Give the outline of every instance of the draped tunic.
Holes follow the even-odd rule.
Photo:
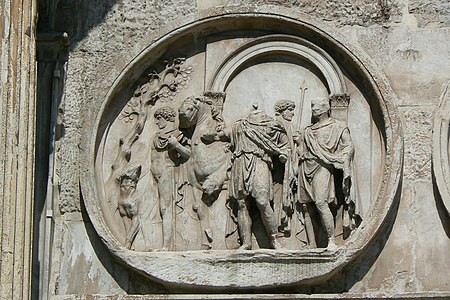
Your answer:
[[[252,194],[255,181],[265,180],[268,191],[271,199],[273,196],[272,175],[270,171],[272,167],[272,155],[279,155],[283,154],[288,156],[290,150],[288,141],[279,137],[287,135],[285,129],[271,117],[259,110],[255,110],[245,119],[238,120],[232,125],[230,134],[231,146],[233,151],[229,190],[230,198],[239,199]]]
[[[353,174],[353,164],[354,148],[351,139],[349,129],[345,123],[332,118],[312,124],[306,127],[304,133],[304,145],[300,175],[300,180],[307,196],[300,200],[303,202],[310,202],[325,201],[329,203],[336,202],[335,170],[341,170],[343,174],[342,186],[338,188],[344,192],[345,211],[344,218],[344,226],[351,226],[351,223],[359,222],[355,218],[360,219],[359,212],[360,206]],[[345,192],[344,185],[348,186],[349,190]]]

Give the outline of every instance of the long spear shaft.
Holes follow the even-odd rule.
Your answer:
[[[297,106],[297,123],[292,133],[293,135],[297,135],[300,131],[301,125],[302,116],[302,112],[303,108],[305,95],[307,88],[305,85],[305,81],[304,79],[299,88],[300,90],[300,100]],[[296,164],[297,164],[297,156],[298,144],[297,146],[295,142],[293,145],[293,152],[292,156]]]
[[[294,127],[295,133],[293,132],[295,134],[299,133],[301,127],[303,109],[303,105],[305,101],[305,94],[307,89],[308,89],[305,85],[305,81],[304,79],[302,83],[300,86],[300,102],[297,107],[298,107],[297,120],[297,125],[295,129]],[[297,148],[298,146],[294,144],[294,155],[297,155]],[[294,156],[293,157],[297,158],[299,157]]]
[[[300,130],[300,128],[302,120],[303,104],[305,101],[305,94],[307,89],[309,89],[305,86],[305,82],[304,79],[302,83],[300,86],[300,102],[298,106],[297,123],[297,128],[294,129],[299,130]]]
[[[284,230],[287,232],[291,230],[289,218],[287,214],[286,209],[294,210],[294,201],[295,197],[292,193],[292,186],[296,181],[296,175],[295,175],[298,164],[297,147],[296,143],[294,141],[292,144],[292,154],[290,162],[288,161],[285,166],[283,186],[282,189],[282,207],[279,216],[280,220],[283,224]],[[305,93],[307,88],[305,86],[305,81],[303,81],[300,87],[300,102],[298,106],[297,104],[298,109],[297,120],[297,126],[293,130],[292,135],[296,134],[300,128],[301,122],[301,116],[302,112]]]
[[[300,86],[300,102],[298,106],[297,123],[295,130],[300,130],[302,113],[304,101],[305,95],[307,88],[305,85],[305,81],[304,79],[302,83]]]
[[[311,220],[306,203],[303,203],[301,209],[303,213],[300,213],[299,216],[303,216],[302,222],[306,231],[306,239],[308,244],[315,246],[314,233],[312,225]],[[297,130],[300,130],[302,115],[302,111],[304,103],[306,90],[309,89],[305,85],[305,80],[301,83],[300,90],[300,102],[298,106]],[[298,159],[300,160],[303,151],[302,146],[302,141],[299,146],[300,150],[298,154],[299,155]],[[302,202],[300,198],[301,193],[297,193],[297,201]],[[302,166],[301,163],[298,167],[299,175],[302,171]],[[301,183],[298,181],[298,187],[300,188]]]

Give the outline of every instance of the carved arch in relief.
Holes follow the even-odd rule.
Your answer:
[[[302,38],[285,35],[271,35],[256,39],[244,45],[228,56],[221,65],[208,86],[208,90],[215,91],[224,91],[231,80],[241,67],[249,61],[253,60],[261,56],[273,54],[282,56],[287,55],[296,56],[303,60],[305,60],[317,67],[325,78],[330,94],[343,94],[347,93],[347,89],[342,72],[337,64],[330,55],[327,54],[324,50],[310,42]]]
[[[165,29],[154,36],[151,44],[127,65],[112,85],[104,99],[98,99],[94,110],[97,115],[96,120],[87,120],[83,140],[84,146],[81,186],[86,209],[97,232],[108,248],[121,262],[152,280],[181,289],[196,289],[237,290],[281,286],[292,286],[326,280],[366,250],[382,228],[394,205],[400,181],[403,148],[400,123],[395,103],[395,97],[384,75],[363,51],[320,22],[307,16],[286,10],[275,14],[268,8],[257,13],[237,11],[228,8],[221,13],[207,14],[195,21],[188,18],[182,26]],[[329,93],[344,94],[351,89],[344,77],[353,78],[352,89],[361,91],[359,95],[374,121],[372,131],[377,131],[378,146],[379,182],[374,183],[363,222],[345,244],[335,251],[313,250],[273,250],[263,249],[248,251],[224,250],[192,251],[158,251],[150,252],[129,250],[115,231],[111,229],[111,222],[102,211],[105,200],[100,188],[104,181],[103,174],[109,172],[104,161],[109,149],[104,147],[115,121],[110,116],[112,111],[125,106],[121,99],[130,94],[132,82],[137,82],[141,75],[177,43],[187,45],[195,43],[200,37],[222,33],[227,34],[232,31],[239,32],[253,31],[266,33],[250,41],[227,58],[221,59],[215,72],[202,78],[206,83],[199,84],[199,88],[216,92],[224,91],[241,64],[261,55],[271,55],[275,53],[283,53],[309,62],[320,70]],[[194,73],[203,68],[202,59],[190,60],[194,65]]]

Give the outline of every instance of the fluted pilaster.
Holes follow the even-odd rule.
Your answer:
[[[0,246],[1,250],[0,267],[0,299],[30,299],[32,231],[33,225],[33,195],[35,140],[35,77],[36,71],[35,64],[35,37],[34,39],[36,12],[36,4],[34,0],[0,0],[0,50],[1,86],[0,93],[1,97],[0,114],[0,207],[1,211],[0,226],[1,233]]]

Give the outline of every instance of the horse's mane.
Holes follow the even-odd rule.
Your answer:
[[[194,106],[195,104],[194,100],[196,100],[209,106],[210,106],[211,114],[213,119],[220,123],[224,122],[221,109],[219,108],[215,102],[208,97],[202,96],[199,96],[195,97],[190,97],[186,100],[189,100]]]
[[[222,112],[216,105],[212,105],[211,108],[212,118],[220,123],[223,123],[224,121],[222,114]]]

